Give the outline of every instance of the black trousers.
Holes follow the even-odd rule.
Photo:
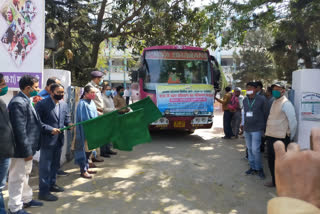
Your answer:
[[[129,105],[130,97],[126,97],[126,104]]]
[[[233,112],[228,111],[230,110],[226,110],[224,111],[223,120],[223,124],[225,137],[231,138],[233,135],[231,123],[233,115]]]
[[[100,155],[103,155],[101,156],[109,154],[111,151],[111,143],[107,143],[109,144],[106,144],[100,147]]]
[[[285,146],[286,149],[289,143],[290,143],[290,139],[289,136],[285,136],[287,137],[284,139],[269,137],[267,137],[267,145],[268,159],[268,163],[270,171],[272,177],[272,181],[275,186],[275,153],[273,145],[276,141],[280,140],[280,141],[284,142]]]

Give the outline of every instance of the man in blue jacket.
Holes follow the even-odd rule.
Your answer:
[[[59,168],[62,148],[64,141],[64,134],[59,130],[65,127],[71,125],[71,121],[67,103],[62,100],[64,96],[64,87],[59,84],[53,83],[50,87],[51,96],[41,101],[36,105],[36,109],[40,117],[42,125],[42,133],[40,153],[39,172],[39,199],[47,201],[55,201],[59,198],[49,192],[62,192],[65,190],[57,185],[56,184],[56,179],[57,171]]]
[[[0,214],[6,214],[3,196],[2,193],[2,189],[5,188],[7,175],[10,163],[10,157],[12,157],[14,152],[14,136],[12,127],[10,122],[9,115],[6,105],[2,99],[1,100],[1,96],[3,96],[7,93],[8,89],[8,87],[5,82],[3,74],[0,73],[0,131],[1,135],[0,142],[0,149],[1,147],[0,154]]]
[[[9,171],[8,189],[9,191],[9,201],[8,203],[9,213],[16,214],[27,214],[28,212],[24,211],[22,208],[43,206],[42,202],[32,200],[33,193],[31,188],[28,183],[30,174],[32,169],[32,164],[33,156],[39,148],[40,140],[41,125],[40,120],[34,108],[30,99],[31,97],[36,96],[39,90],[39,80],[33,76],[25,75],[20,79],[19,84],[20,91],[10,102],[8,107],[10,119],[14,134],[16,146],[14,153],[14,158],[11,159],[11,163]]]

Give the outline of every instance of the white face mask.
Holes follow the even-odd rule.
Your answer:
[[[246,94],[248,95],[252,95],[253,93],[253,91],[247,91]]]

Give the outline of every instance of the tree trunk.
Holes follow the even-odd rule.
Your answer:
[[[96,37],[98,38],[94,38],[92,51],[91,58],[91,67],[95,67],[97,63],[98,58],[99,50],[100,43],[104,40],[104,36],[102,34],[101,30],[103,19],[105,12],[107,1],[108,0],[103,0],[101,4],[100,10],[98,16],[96,28],[96,32],[98,36]]]

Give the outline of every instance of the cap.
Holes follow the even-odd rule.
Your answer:
[[[240,91],[241,93],[241,88],[239,87],[237,87],[233,90],[236,91]]]
[[[285,88],[285,84],[282,82],[277,82],[273,84],[273,86],[277,86],[283,88],[284,89]]]
[[[102,77],[104,74],[102,72],[98,71],[92,71],[91,74],[92,77]]]

